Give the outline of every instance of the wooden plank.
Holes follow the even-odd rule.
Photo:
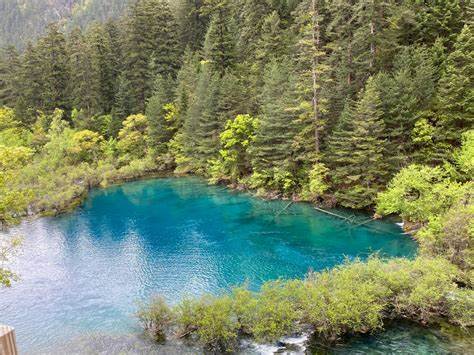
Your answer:
[[[0,355],[18,355],[18,350],[17,352],[15,333],[13,328],[4,325],[0,325]]]

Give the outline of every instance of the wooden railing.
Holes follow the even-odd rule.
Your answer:
[[[18,355],[18,353],[16,345],[15,333],[13,328],[7,326],[1,325],[0,326],[0,355]]]

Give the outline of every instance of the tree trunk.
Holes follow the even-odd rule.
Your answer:
[[[314,130],[315,147],[315,151],[319,156],[320,150],[320,142],[319,131],[320,127],[319,116],[319,87],[318,89],[319,75],[318,69],[319,63],[320,39],[319,10],[317,4],[317,0],[312,0],[312,18],[313,22],[312,33],[313,47],[314,53],[312,57],[312,69],[313,91],[313,118],[315,127]]]

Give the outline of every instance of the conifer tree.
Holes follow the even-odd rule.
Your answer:
[[[177,28],[166,0],[138,0],[131,8],[127,23],[126,58],[126,70],[127,78],[130,83],[130,94],[132,101],[132,112],[143,112],[146,100],[150,95],[155,74],[174,75],[179,64],[177,41]],[[153,62],[149,62],[153,58]]]
[[[10,46],[1,51],[0,56],[0,106],[4,106],[15,107],[20,94],[19,81],[20,58],[18,52],[15,47]]]
[[[466,131],[473,128],[474,122],[474,34],[471,26],[466,25],[459,35],[455,43],[453,52],[449,55],[447,59],[445,72],[439,82],[438,103],[438,125],[437,140],[451,144],[459,145],[460,143],[462,134]]]
[[[57,108],[62,109],[66,111],[70,109],[70,96],[68,91],[70,80],[69,60],[66,48],[66,40],[62,32],[61,34],[58,24],[52,24],[48,26],[46,35],[38,41],[38,46],[40,65],[42,72],[42,89],[41,96],[42,104],[41,108],[48,112],[52,112]]]
[[[173,79],[169,77],[165,78],[159,75],[155,80],[154,88],[152,96],[148,99],[146,109],[146,115],[148,119],[148,145],[154,154],[162,154],[166,152],[166,145],[171,139],[175,133],[174,128],[167,120],[168,111],[166,105],[172,103],[174,98],[174,89],[175,83]]]
[[[385,147],[383,113],[381,109],[381,100],[374,81],[371,77],[367,83],[365,90],[361,92],[360,97],[353,109],[348,103],[341,118],[341,123],[331,139],[331,148],[328,155],[328,163],[331,168],[331,175],[335,195],[341,205],[353,208],[364,208],[372,205],[377,194],[383,187],[386,182],[387,168],[384,158]]]
[[[129,96],[130,88],[130,83],[125,75],[120,75],[118,79],[118,87],[114,101],[114,105],[112,109],[112,126],[110,130],[112,136],[116,136],[121,128],[122,123],[131,113],[133,109],[133,103],[131,97]]]
[[[200,49],[204,40],[208,20],[207,16],[202,13],[203,4],[204,0],[177,0],[177,22],[179,30],[181,43],[184,48],[189,47],[193,51]]]
[[[291,65],[289,60],[285,60],[280,62],[274,60],[266,67],[264,78],[264,85],[262,95],[262,111],[259,128],[256,133],[255,142],[252,154],[253,158],[252,164],[257,171],[263,171],[277,167],[280,168],[288,168],[293,149],[292,146],[295,133],[295,126],[296,112],[291,109],[295,107],[295,99],[294,95],[295,79],[294,75],[291,71]]]
[[[42,96],[41,98],[44,83],[42,77],[41,57],[38,48],[29,42],[23,53],[20,69],[19,67],[20,95],[19,100],[16,107],[19,115],[22,119],[30,123],[34,122],[36,111],[43,109]]]
[[[330,70],[328,63],[328,55],[325,46],[325,38],[322,27],[325,21],[324,15],[326,10],[322,1],[318,0],[306,0],[300,4],[296,21],[298,37],[297,46],[296,45],[299,77],[298,90],[301,96],[300,108],[302,108],[301,121],[301,137],[303,141],[304,160],[309,161],[319,158],[321,147],[321,132],[324,126],[324,120],[323,116],[327,108],[327,99],[323,93],[323,89],[327,86],[330,80],[329,74]]]
[[[217,156],[220,142],[219,137],[225,122],[221,122],[218,113],[220,86],[219,75],[213,71],[211,66],[207,63],[203,63],[197,84],[194,100],[193,100],[188,113],[188,119],[193,120],[197,123],[196,130],[194,134],[195,141],[194,146],[195,152],[192,154],[196,157],[197,170],[203,172],[207,165],[209,160]]]
[[[100,112],[100,88],[101,84],[98,65],[93,60],[93,49],[84,37],[80,29],[74,29],[69,37],[68,46],[68,51],[71,79],[69,84],[71,97],[71,103],[73,107],[79,110],[83,110],[87,116],[91,116]]]
[[[244,60],[253,59],[259,43],[258,39],[261,37],[262,27],[265,20],[269,13],[270,7],[261,0],[245,0],[241,12],[241,18],[239,26],[239,34],[237,46],[238,50],[238,55]]]
[[[397,172],[411,161],[414,149],[411,137],[415,124],[429,107],[432,102],[435,91],[435,74],[432,55],[426,48],[414,46],[401,48],[394,60],[393,74],[379,73],[374,77],[374,81],[380,94],[386,129],[387,145],[387,161],[390,165],[391,174]]]
[[[179,45],[179,32],[177,22],[167,0],[159,0],[155,6],[153,11],[157,14],[154,20],[154,27],[150,29],[155,33],[154,39],[155,43],[151,65],[151,74],[154,79],[158,75],[175,78],[181,63],[181,59],[182,51]]]
[[[91,64],[98,72],[99,83],[98,104],[100,113],[110,113],[112,109],[117,88],[117,78],[120,72],[119,68],[120,54],[115,52],[118,50],[113,48],[117,44],[112,40],[111,35],[115,30],[114,24],[109,22],[106,26],[95,24],[88,28],[86,35],[86,39],[91,49]]]
[[[209,2],[206,8],[211,17],[209,26],[206,35],[204,45],[204,59],[210,62],[212,69],[223,76],[226,70],[234,65],[236,55],[235,51],[236,39],[234,34],[235,30],[231,14],[229,2],[226,0],[214,0]]]

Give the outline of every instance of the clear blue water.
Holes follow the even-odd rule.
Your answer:
[[[0,290],[0,321],[16,328],[20,350],[28,353],[53,347],[57,344],[91,333],[123,334],[138,331],[133,315],[138,301],[145,300],[153,294],[162,294],[172,303],[185,296],[223,292],[232,286],[248,281],[251,287],[256,288],[269,279],[302,277],[310,270],[319,270],[339,264],[346,258],[365,257],[374,252],[387,256],[413,256],[416,251],[416,244],[393,223],[377,221],[365,226],[355,228],[345,222],[318,212],[308,204],[295,204],[286,209],[287,201],[264,201],[242,193],[232,192],[221,187],[211,187],[198,178],[169,178],[129,183],[103,190],[94,190],[83,206],[72,213],[53,218],[44,218],[24,223],[10,232],[25,237],[22,253],[13,266],[22,278],[12,289]],[[367,219],[367,215],[359,215],[358,220]]]

